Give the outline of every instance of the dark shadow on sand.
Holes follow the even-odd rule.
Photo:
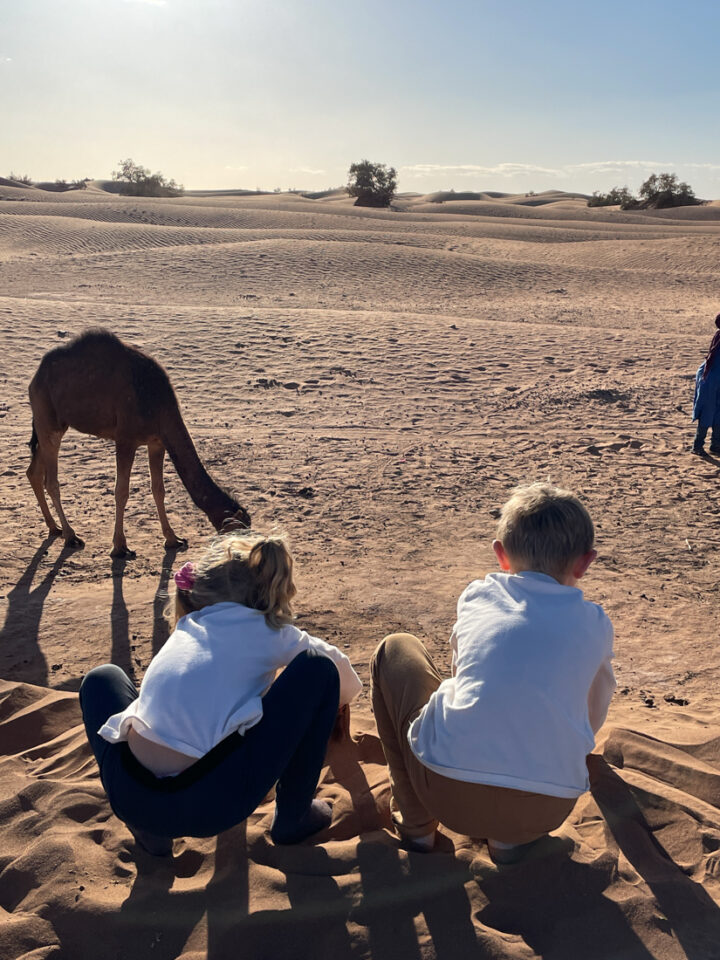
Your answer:
[[[125,571],[128,561],[127,557],[113,558],[111,566],[112,585],[113,589],[110,616],[111,640],[111,662],[122,668],[132,681],[136,682],[130,645],[129,624],[129,615],[123,592]]]
[[[537,955],[549,960],[609,960],[616,957],[625,960],[651,960],[654,956],[636,936],[621,908],[605,895],[618,876],[616,859],[608,852],[590,864],[580,863],[570,858],[570,845],[559,838],[548,838],[548,844],[541,844],[518,864],[494,869],[489,866],[477,878],[478,886],[489,902],[478,912],[477,919],[491,930],[520,937]]]
[[[353,871],[355,866],[352,860],[334,860],[324,847],[307,843],[295,846],[275,846],[263,840],[256,845],[254,861],[285,874],[285,889],[291,909],[257,911],[248,919],[251,942],[257,944],[255,953],[247,953],[248,957],[271,957],[275,960],[294,960],[302,955],[316,960],[352,960],[357,954],[353,950],[353,941],[347,926],[357,897],[355,885],[351,882],[343,886],[339,878]]]
[[[5,679],[19,681],[46,686],[49,678],[47,662],[38,644],[39,629],[45,601],[56,578],[65,562],[76,551],[63,545],[53,563],[33,590],[33,582],[43,560],[56,538],[48,536],[34,554],[27,568],[17,583],[7,594],[8,603],[5,621],[0,633],[0,648],[2,655],[0,662],[0,674]]]
[[[432,940],[433,956],[440,960],[480,960],[488,955],[482,950],[472,919],[472,911],[465,885],[473,879],[467,863],[457,858],[451,841],[445,838],[431,854],[407,853],[407,861],[396,843],[362,841],[358,847],[358,862],[362,883],[363,897],[352,918],[367,927],[370,951],[373,960],[418,960],[427,955],[427,948],[418,942],[415,918],[422,915]]]
[[[156,590],[153,603],[153,621],[152,652],[153,656],[159,651],[169,637],[169,630],[167,622],[164,618],[164,613],[169,597],[168,587],[179,548],[167,548],[163,558],[159,581]]]
[[[356,742],[347,742],[330,751],[330,768],[336,780],[349,792],[359,823],[360,842],[357,847],[357,860],[363,896],[348,918],[367,927],[370,950],[373,960],[418,960],[427,953],[419,945],[414,919],[422,914],[432,941],[436,960],[470,959],[483,957],[472,920],[471,909],[465,886],[473,878],[466,863],[456,858],[453,844],[450,838],[439,836],[435,850],[429,854],[401,852],[398,842],[381,831],[390,825],[388,814],[382,815],[378,809],[360,760],[385,764],[382,748],[377,738],[365,735]]]
[[[706,960],[710,957],[720,956],[720,909],[701,885],[693,881],[668,855],[653,833],[629,786],[609,765],[603,756],[592,755],[588,759],[593,797],[600,808],[617,843],[625,856],[650,888],[688,960]]]
[[[117,855],[121,865],[134,862],[137,871],[130,894],[113,916],[94,910],[79,917],[77,911],[63,911],[53,922],[61,944],[62,956],[68,958],[81,957],[88,943],[97,943],[97,955],[108,957],[131,957],[135,960],[174,960],[186,950],[189,937],[198,937],[193,954],[206,956],[208,960],[236,960],[238,956],[259,957],[264,956],[261,946],[257,953],[246,953],[244,931],[248,910],[247,856],[245,846],[245,829],[242,825],[217,837],[214,874],[204,886],[202,878],[205,856],[197,850],[187,849],[173,857],[154,857],[140,849],[128,835],[127,842]],[[199,888],[186,889],[184,880],[198,876]],[[207,943],[200,927],[203,916],[207,916]]]
[[[620,906],[605,894],[617,880],[617,852],[609,849],[587,865],[571,859],[558,847],[545,844],[521,863],[485,875],[476,881],[490,903],[477,916],[482,923],[494,929],[520,936],[536,954],[548,960],[605,960],[619,956],[626,960],[648,960],[655,955],[635,934]],[[600,755],[592,755],[587,759],[592,793],[620,850],[650,888],[658,907],[647,906],[662,933],[675,937],[688,960],[705,960],[716,955],[720,937],[720,910],[704,889],[683,873],[656,839],[629,786]]]
[[[111,638],[111,662],[121,667],[134,682],[136,682],[135,663],[130,633],[129,613],[124,596],[124,580],[126,568],[130,558],[114,558],[111,565],[113,588],[113,592],[110,616]],[[164,618],[164,612],[168,599],[168,586],[178,549],[173,548],[166,550],[163,558],[159,581],[154,595],[153,608],[152,657],[163,645],[169,636],[168,625]]]

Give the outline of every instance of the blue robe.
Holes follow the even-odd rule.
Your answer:
[[[700,428],[711,428],[714,422],[720,422],[720,412],[718,408],[720,401],[720,355],[714,361],[706,379],[702,379],[705,363],[701,364],[697,371],[693,412],[693,420],[698,420]]]

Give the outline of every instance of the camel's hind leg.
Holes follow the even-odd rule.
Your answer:
[[[136,554],[128,548],[124,532],[124,513],[129,494],[130,475],[137,447],[132,443],[116,441],[116,477],[115,496],[116,506],[115,525],[113,537],[113,548],[111,552],[111,557],[120,557],[131,558]]]
[[[38,433],[39,446],[37,450],[44,474],[44,484],[61,523],[61,532],[68,547],[82,548],[85,544],[75,533],[64,513],[60,496],[60,488],[58,478],[58,458],[61,441],[65,431],[52,431],[43,436]]]
[[[151,480],[151,487],[163,533],[165,537],[165,549],[178,548],[183,548],[187,546],[187,540],[177,537],[170,525],[165,509],[165,489],[163,475],[165,448],[161,442],[150,440],[148,444],[148,457]]]
[[[26,474],[34,492],[51,536],[57,536],[61,534],[61,529],[57,524],[49,509],[45,495],[44,485],[45,471],[43,460],[34,426],[33,428],[33,437],[31,442],[32,452],[31,461]]]

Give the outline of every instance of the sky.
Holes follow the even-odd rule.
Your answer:
[[[397,168],[399,191],[496,190],[511,193],[555,189],[588,193],[626,184],[635,191],[651,172],[674,172],[705,199],[720,199],[720,72],[717,55],[720,20],[719,0],[355,0],[0,0],[0,175],[27,174],[35,180],[108,178],[126,157],[190,188],[326,189],[346,183],[349,164],[365,158]]]

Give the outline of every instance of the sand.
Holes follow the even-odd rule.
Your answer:
[[[360,210],[344,197],[193,195],[176,200],[123,199],[91,184],[86,191],[55,194],[0,182],[0,468],[2,499],[0,694],[0,956],[4,958],[148,957],[351,958],[710,958],[720,955],[720,657],[716,642],[719,461],[690,456],[693,376],[713,333],[720,245],[720,205],[631,213],[586,206],[581,196],[480,194],[453,200],[403,195],[391,211]],[[298,559],[299,623],[347,652],[367,686],[353,709],[352,741],[331,747],[319,794],[335,801],[334,825],[315,847],[275,848],[268,834],[272,803],[217,840],[179,840],[169,863],[144,855],[108,807],[79,723],[76,689],[88,668],[112,659],[138,680],[167,636],[160,616],[174,564],[201,548],[213,531],[169,466],[167,505],[174,528],[191,541],[188,555],[165,554],[141,450],[133,475],[125,529],[137,559],[111,562],[114,470],[113,444],[70,432],[60,452],[65,510],[87,547],[74,553],[48,538],[26,477],[31,422],[26,387],[44,351],[97,324],[146,349],[168,369],[199,452],[216,480],[234,490],[260,529],[285,529]],[[603,604],[615,623],[618,689],[591,765],[592,789],[550,845],[521,866],[496,868],[482,843],[444,831],[438,850],[428,856],[401,851],[388,826],[388,782],[368,700],[368,659],[379,638],[397,628],[419,634],[445,672],[456,598],[469,580],[495,568],[490,547],[498,506],[517,482],[549,477],[578,491],[597,520],[599,557],[584,583],[587,597]]]

